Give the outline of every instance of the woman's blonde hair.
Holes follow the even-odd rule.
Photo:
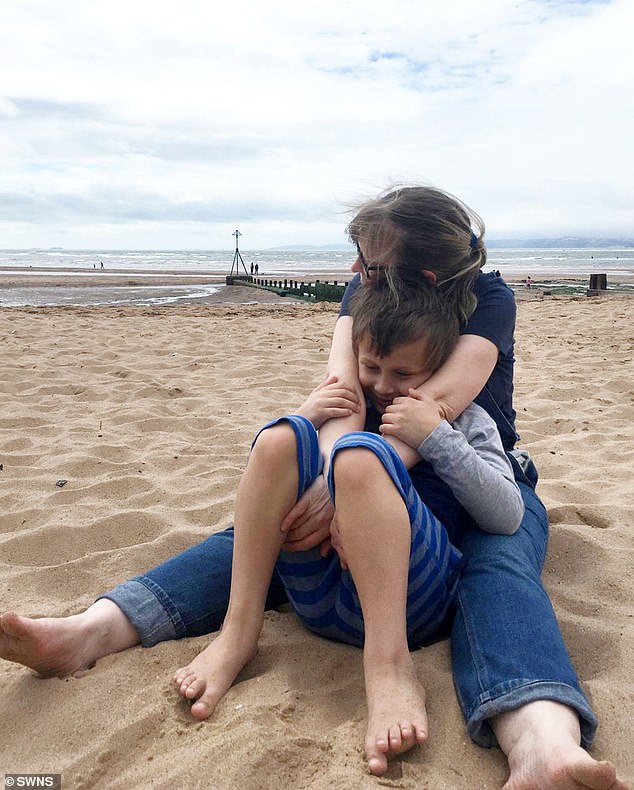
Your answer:
[[[426,186],[406,186],[390,189],[376,198],[359,205],[347,229],[350,239],[357,244],[362,239],[372,259],[366,261],[370,265],[386,266],[383,272],[393,293],[398,293],[402,288],[423,278],[435,283],[447,305],[464,323],[475,309],[477,303],[473,287],[479,272],[486,262],[487,254],[483,238],[485,230],[484,222],[477,214],[455,197],[437,188]]]

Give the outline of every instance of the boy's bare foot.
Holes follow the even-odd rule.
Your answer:
[[[386,772],[389,758],[407,751],[417,744],[421,744],[428,738],[428,723],[425,702],[425,692],[418,680],[411,658],[408,654],[401,661],[372,663],[364,655],[365,683],[369,716],[365,747],[369,770],[373,774],[379,776]]]
[[[579,790],[628,790],[628,786],[617,778],[615,768],[610,762],[594,760],[579,744],[580,738],[578,718],[576,712],[562,704],[546,700],[540,700],[496,717],[492,723],[500,744],[508,757],[510,772],[509,778],[504,786],[504,790]]]
[[[138,644],[139,640],[137,632],[116,604],[107,599],[100,599],[82,614],[59,618],[28,618],[9,612],[0,616],[0,657],[26,666],[46,677],[63,677],[93,666],[97,659]]]
[[[180,695],[188,700],[196,700],[191,707],[192,716],[202,721],[212,715],[219,701],[229,689],[244,666],[251,661],[257,651],[257,644],[249,640],[245,643],[242,638],[234,638],[232,634],[223,629],[215,640],[208,645],[190,664],[177,670],[173,677],[173,682],[177,685]]]

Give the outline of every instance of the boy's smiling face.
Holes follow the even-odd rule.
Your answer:
[[[372,350],[369,336],[366,334],[360,338],[358,346],[358,362],[359,380],[365,394],[381,414],[396,397],[409,395],[409,388],[417,389],[435,372],[427,367],[426,343],[423,338],[396,346],[391,353],[382,357]]]

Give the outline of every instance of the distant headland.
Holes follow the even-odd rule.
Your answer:
[[[486,241],[488,247],[492,248],[539,249],[600,249],[609,248],[626,249],[634,248],[634,237],[593,237],[565,236],[549,238],[491,238],[487,236]],[[351,243],[334,243],[323,245],[303,245],[299,244],[276,246],[267,249],[283,251],[350,251]]]
[[[527,239],[505,238],[487,238],[487,246],[494,248],[519,248],[570,249],[578,248],[582,249],[627,248],[634,248],[634,238],[618,237],[611,238],[601,237],[564,236],[553,238],[535,238]]]

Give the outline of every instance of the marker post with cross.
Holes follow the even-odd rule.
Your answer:
[[[240,276],[239,264],[241,264],[245,274],[248,276],[249,274],[245,265],[243,259],[239,250],[239,245],[238,238],[242,235],[238,229],[237,229],[231,234],[235,237],[236,241],[235,253],[233,258],[231,270],[229,276],[233,277],[235,268],[235,276]]]

